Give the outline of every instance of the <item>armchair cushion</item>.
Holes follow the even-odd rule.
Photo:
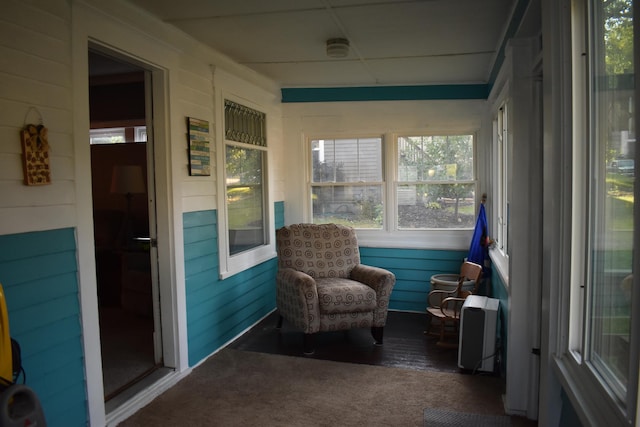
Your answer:
[[[328,278],[324,279],[317,279],[316,283],[318,295],[320,312],[322,314],[330,314],[373,311],[376,307],[376,295],[375,290],[368,286],[350,279],[338,278]]]

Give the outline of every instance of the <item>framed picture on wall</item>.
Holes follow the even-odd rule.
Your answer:
[[[188,135],[189,169],[190,176],[210,176],[210,126],[208,121],[187,117]]]

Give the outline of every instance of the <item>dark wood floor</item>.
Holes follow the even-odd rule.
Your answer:
[[[303,355],[303,333],[295,329],[285,321],[280,332],[276,328],[278,315],[274,312],[249,331],[228,346],[234,349],[295,356],[300,356],[318,359],[420,370],[467,373],[457,367],[457,350],[441,348],[436,345],[437,338],[424,335],[427,319],[426,314],[390,311],[388,315],[387,324],[384,330],[384,346],[375,346],[369,329],[361,329],[345,331],[319,333],[316,337],[315,354],[308,356]]]

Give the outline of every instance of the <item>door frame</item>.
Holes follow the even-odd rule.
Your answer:
[[[151,401],[153,397],[170,387],[186,374],[187,363],[186,350],[181,343],[186,340],[186,315],[179,310],[180,303],[176,286],[176,256],[183,252],[176,254],[174,234],[176,213],[172,197],[172,186],[169,107],[169,74],[167,69],[130,52],[114,48],[112,43],[101,42],[89,33],[97,31],[107,39],[114,29],[97,17],[89,16],[75,20],[73,43],[73,100],[75,179],[77,218],[77,242],[78,274],[87,394],[88,420],[90,425],[114,425]],[[166,237],[158,240],[157,252],[158,256],[159,309],[161,314],[162,348],[164,366],[171,368],[171,372],[110,413],[106,415],[103,388],[98,310],[91,180],[91,158],[88,131],[90,127],[89,111],[88,52],[90,47],[97,50],[105,49],[108,53],[149,71],[152,76],[152,106],[154,114],[153,132],[154,146],[152,162],[155,166],[151,176],[155,186],[155,214],[157,234]]]

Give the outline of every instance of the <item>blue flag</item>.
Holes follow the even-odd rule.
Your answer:
[[[488,248],[487,245],[488,229],[485,211],[484,203],[481,203],[472,239],[467,260],[479,264],[484,267],[485,258],[488,254],[487,252]]]

